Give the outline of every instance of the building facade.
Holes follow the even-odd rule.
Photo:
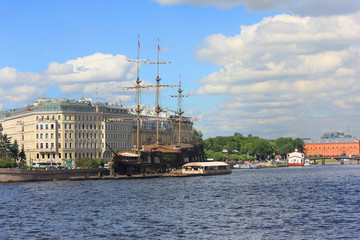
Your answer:
[[[9,135],[12,141],[17,140],[19,146],[19,150],[24,149],[28,165],[37,162],[60,162],[62,166],[72,166],[75,159],[82,157],[111,159],[113,154],[110,148],[115,151],[123,151],[132,149],[136,146],[137,128],[137,123],[134,113],[130,111],[122,105],[103,103],[94,103],[89,100],[77,100],[44,98],[31,105],[24,108],[5,111],[0,113],[0,133]],[[162,117],[168,117],[169,120],[159,122],[159,142],[168,145],[173,144],[178,142],[178,126],[179,122],[176,120],[171,120],[172,112],[164,112]],[[140,124],[140,146],[156,143],[156,120],[146,120],[146,118],[153,118],[155,114],[147,112],[142,112]],[[192,122],[183,120],[181,125],[183,142],[193,140],[192,127]]]
[[[344,155],[348,156],[351,155],[355,155],[360,156],[360,146],[359,139],[352,138],[350,135],[346,135],[342,133],[327,133],[319,139],[315,140],[309,139],[304,140],[305,143],[304,150],[307,156],[339,156]]]
[[[24,149],[28,164],[35,162],[61,162],[63,166],[70,166],[75,159],[79,157],[101,158],[110,159],[112,154],[107,145],[117,151],[132,148],[132,121],[124,121],[108,122],[106,118],[116,117],[131,118],[132,116],[124,106],[114,105],[103,103],[93,103],[89,100],[79,100],[79,101],[64,99],[40,99],[32,105],[24,108],[0,113],[0,124],[2,128],[2,134],[6,134],[13,139],[11,141],[17,140],[20,150]]]

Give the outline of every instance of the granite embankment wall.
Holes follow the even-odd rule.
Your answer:
[[[0,168],[0,183],[18,182],[31,181],[43,181],[66,180],[70,180],[77,177],[87,179],[87,178],[96,177],[96,176],[101,177],[108,174],[108,170],[103,168],[89,169],[62,169],[40,170],[36,170],[14,169]]]

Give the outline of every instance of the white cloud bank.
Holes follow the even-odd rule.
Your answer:
[[[241,5],[246,7],[247,10],[252,12],[269,11],[290,11],[296,15],[307,16],[334,15],[341,15],[345,14],[354,13],[360,10],[360,2],[353,0],[341,0],[343,1],[335,0],[152,0],[162,5],[170,5],[185,4],[202,7],[211,6],[227,9]]]
[[[230,134],[236,131],[246,133],[255,133],[269,137],[276,137],[290,135],[296,133],[297,137],[320,136],[323,132],[330,131],[346,130],[348,123],[360,132],[357,122],[359,116],[360,68],[360,12],[349,15],[322,17],[304,17],[285,15],[281,15],[265,18],[257,24],[249,26],[241,26],[241,32],[237,35],[228,37],[221,34],[212,35],[207,37],[195,52],[197,59],[210,62],[222,67],[221,70],[204,77],[198,82],[202,85],[195,94],[207,96],[212,95],[227,95],[227,100],[218,105],[218,111],[204,114],[204,119],[209,120],[209,124],[202,127],[206,135],[221,131],[225,134]]]
[[[20,72],[13,68],[7,67],[0,69],[0,102],[4,103],[28,103],[32,102],[38,98],[43,97],[53,86],[58,86],[63,94],[68,95],[76,95],[94,96],[97,90],[102,100],[113,102],[120,99],[124,100],[129,100],[127,95],[119,95],[121,90],[117,87],[124,85],[128,86],[133,84],[136,72],[136,65],[127,61],[125,56],[121,55],[113,55],[109,54],[95,53],[95,54],[62,63],[52,62],[48,64],[48,68],[43,72],[38,73],[24,72]]]

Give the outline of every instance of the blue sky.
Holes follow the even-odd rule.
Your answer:
[[[340,1],[282,0],[190,0],[82,1],[0,0],[0,108],[5,109],[24,106],[44,97],[67,98],[91,98],[95,100],[97,91],[99,101],[120,102],[129,106],[135,105],[133,92],[123,91],[118,87],[133,85],[136,75],[135,64],[128,63],[125,58],[136,58],[138,35],[140,35],[140,58],[156,61],[157,38],[160,42],[160,61],[171,61],[171,64],[160,67],[161,84],[177,84],[180,74],[185,94],[190,93],[191,97],[184,99],[183,108],[189,116],[200,118],[194,125],[207,137],[231,135],[235,132],[257,135],[266,138],[291,137],[319,137],[325,132],[339,131],[347,132],[348,124],[352,135],[360,136],[359,118],[360,24],[360,2],[349,0]],[[155,84],[156,65],[141,65],[140,76],[144,84]],[[160,104],[164,107],[176,110],[178,101],[167,96],[176,93],[176,89],[161,90]],[[144,92],[141,99],[142,103],[152,106],[155,100],[153,92]]]

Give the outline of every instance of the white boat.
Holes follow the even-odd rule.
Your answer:
[[[191,162],[184,165],[183,164],[182,170],[182,174],[201,175],[214,175],[227,174],[231,173],[230,165],[226,163],[214,161],[215,162]]]
[[[305,159],[304,167],[305,166],[311,166],[311,163],[309,159]]]
[[[236,164],[232,166],[234,167],[232,168],[236,169],[240,169],[240,165],[238,164]]]
[[[239,166],[241,167],[239,168],[244,169],[250,169],[250,165],[248,164],[243,164]]]

